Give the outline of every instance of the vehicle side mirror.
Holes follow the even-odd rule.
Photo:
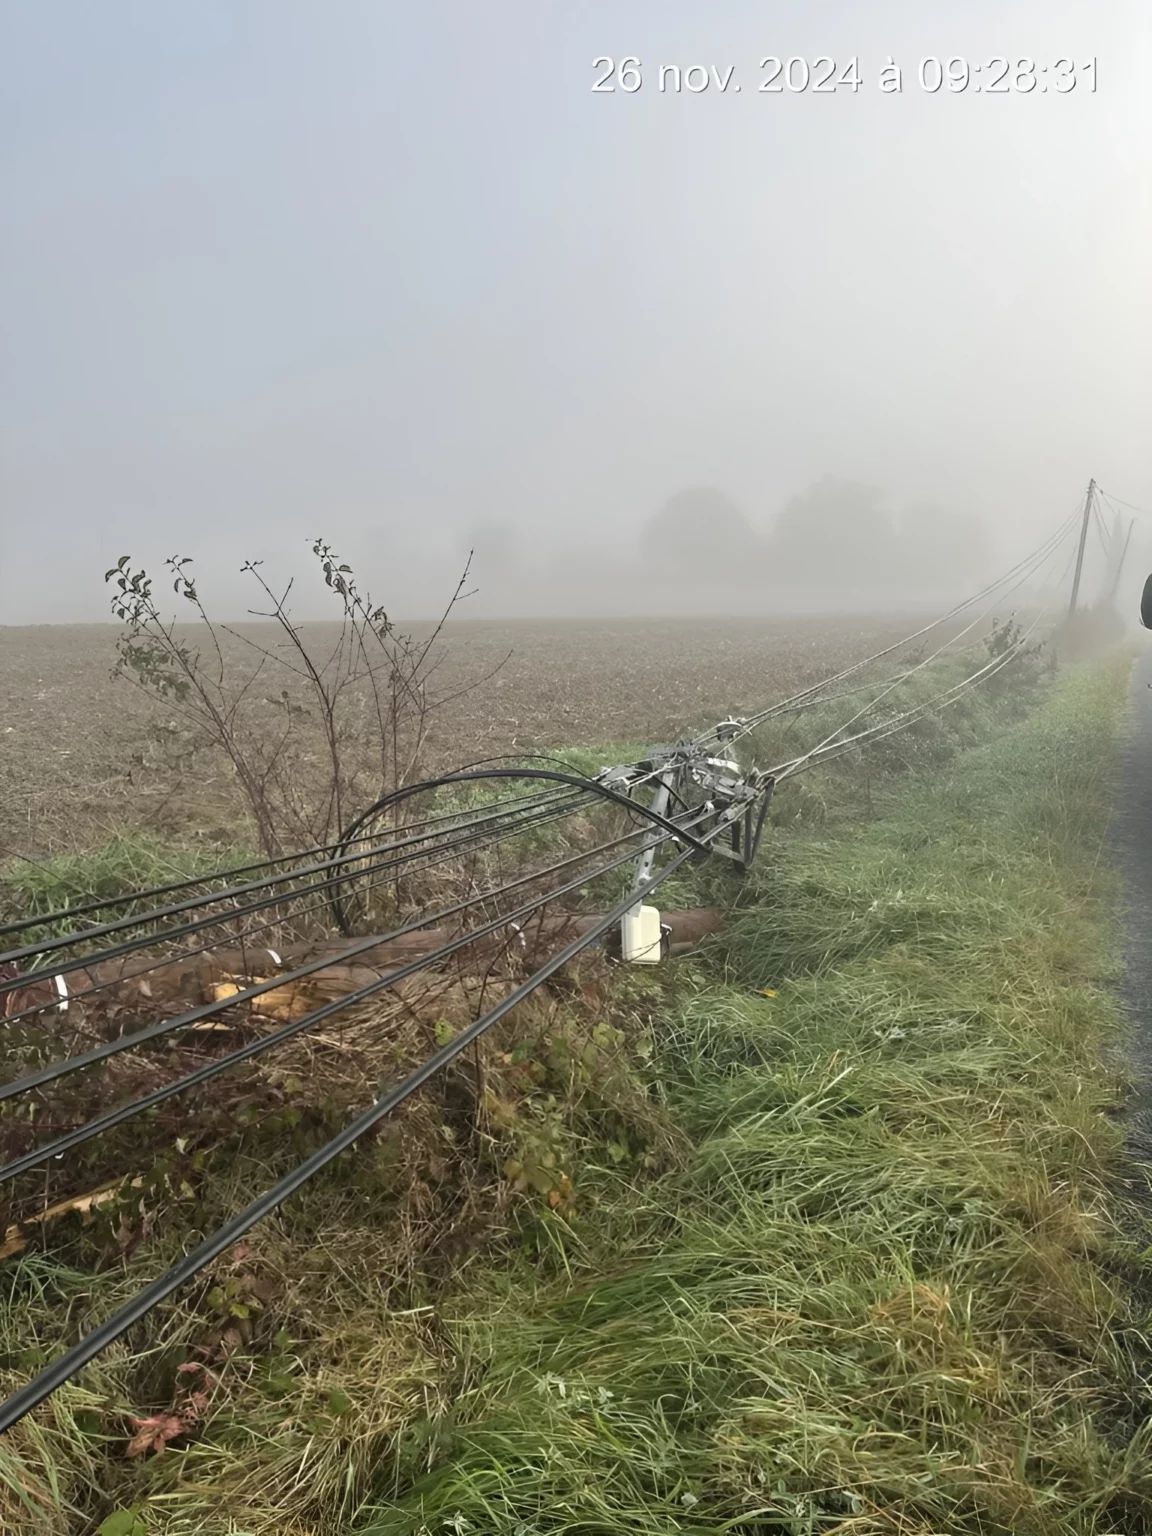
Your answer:
[[[1149,575],[1145,583],[1142,594],[1140,608],[1140,618],[1143,626],[1152,629],[1152,575]]]

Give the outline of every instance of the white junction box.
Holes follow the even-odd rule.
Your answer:
[[[656,964],[660,962],[662,951],[662,936],[659,910],[654,906],[639,904],[626,912],[621,921],[621,944],[622,958],[627,962],[643,964]]]

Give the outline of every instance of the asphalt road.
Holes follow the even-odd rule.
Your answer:
[[[1113,837],[1114,856],[1126,884],[1123,991],[1134,1026],[1132,1057],[1137,1091],[1131,1105],[1131,1138],[1142,1150],[1152,1154],[1152,636],[1149,637],[1132,671],[1132,726],[1124,751]]]

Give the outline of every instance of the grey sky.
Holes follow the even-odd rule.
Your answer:
[[[1152,9],[1145,3],[752,3],[342,0],[0,0],[0,623],[105,618],[104,568],[119,555],[193,554],[227,606],[241,607],[236,567],[251,554],[286,572],[304,565],[306,534],[322,531],[369,571],[380,596],[418,613],[471,523],[507,519],[536,546],[567,548],[586,535],[630,557],[637,528],[670,493],[695,482],[723,486],[762,527],[791,495],[826,472],[878,483],[900,500],[934,499],[986,516],[1008,553],[1070,510],[1090,473],[1120,495],[1152,508],[1152,91]],[[1098,60],[1097,92],[927,95],[915,80],[925,55]],[[765,54],[860,58],[860,92],[761,94],[759,62]],[[659,64],[734,66],[741,93],[659,94]],[[638,54],[646,79],[637,93],[594,94],[592,60]],[[889,54],[905,69],[902,95],[881,95],[875,81]]]

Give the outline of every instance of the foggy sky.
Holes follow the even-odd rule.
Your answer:
[[[698,483],[723,488],[760,529],[795,494],[827,473],[882,486],[896,503],[933,501],[984,517],[1006,557],[1068,514],[1091,474],[1115,494],[1152,508],[1152,96],[1152,12],[1143,0],[1084,3],[714,3],[686,0],[388,4],[388,0],[0,0],[0,624],[107,618],[103,571],[119,556],[193,555],[219,607],[244,608],[238,565],[253,555],[286,574],[307,564],[306,536],[321,532],[366,571],[378,596],[419,617],[478,524],[505,525],[534,552],[632,561],[639,527],[671,493]],[[1099,60],[1096,94],[924,94],[914,79],[922,55]],[[767,54],[860,59],[858,94],[759,94]],[[734,66],[741,94],[660,95],[655,76],[660,64]],[[592,93],[597,56],[639,55],[646,81],[635,95]],[[881,95],[875,80],[890,54],[905,69],[902,95]]]

